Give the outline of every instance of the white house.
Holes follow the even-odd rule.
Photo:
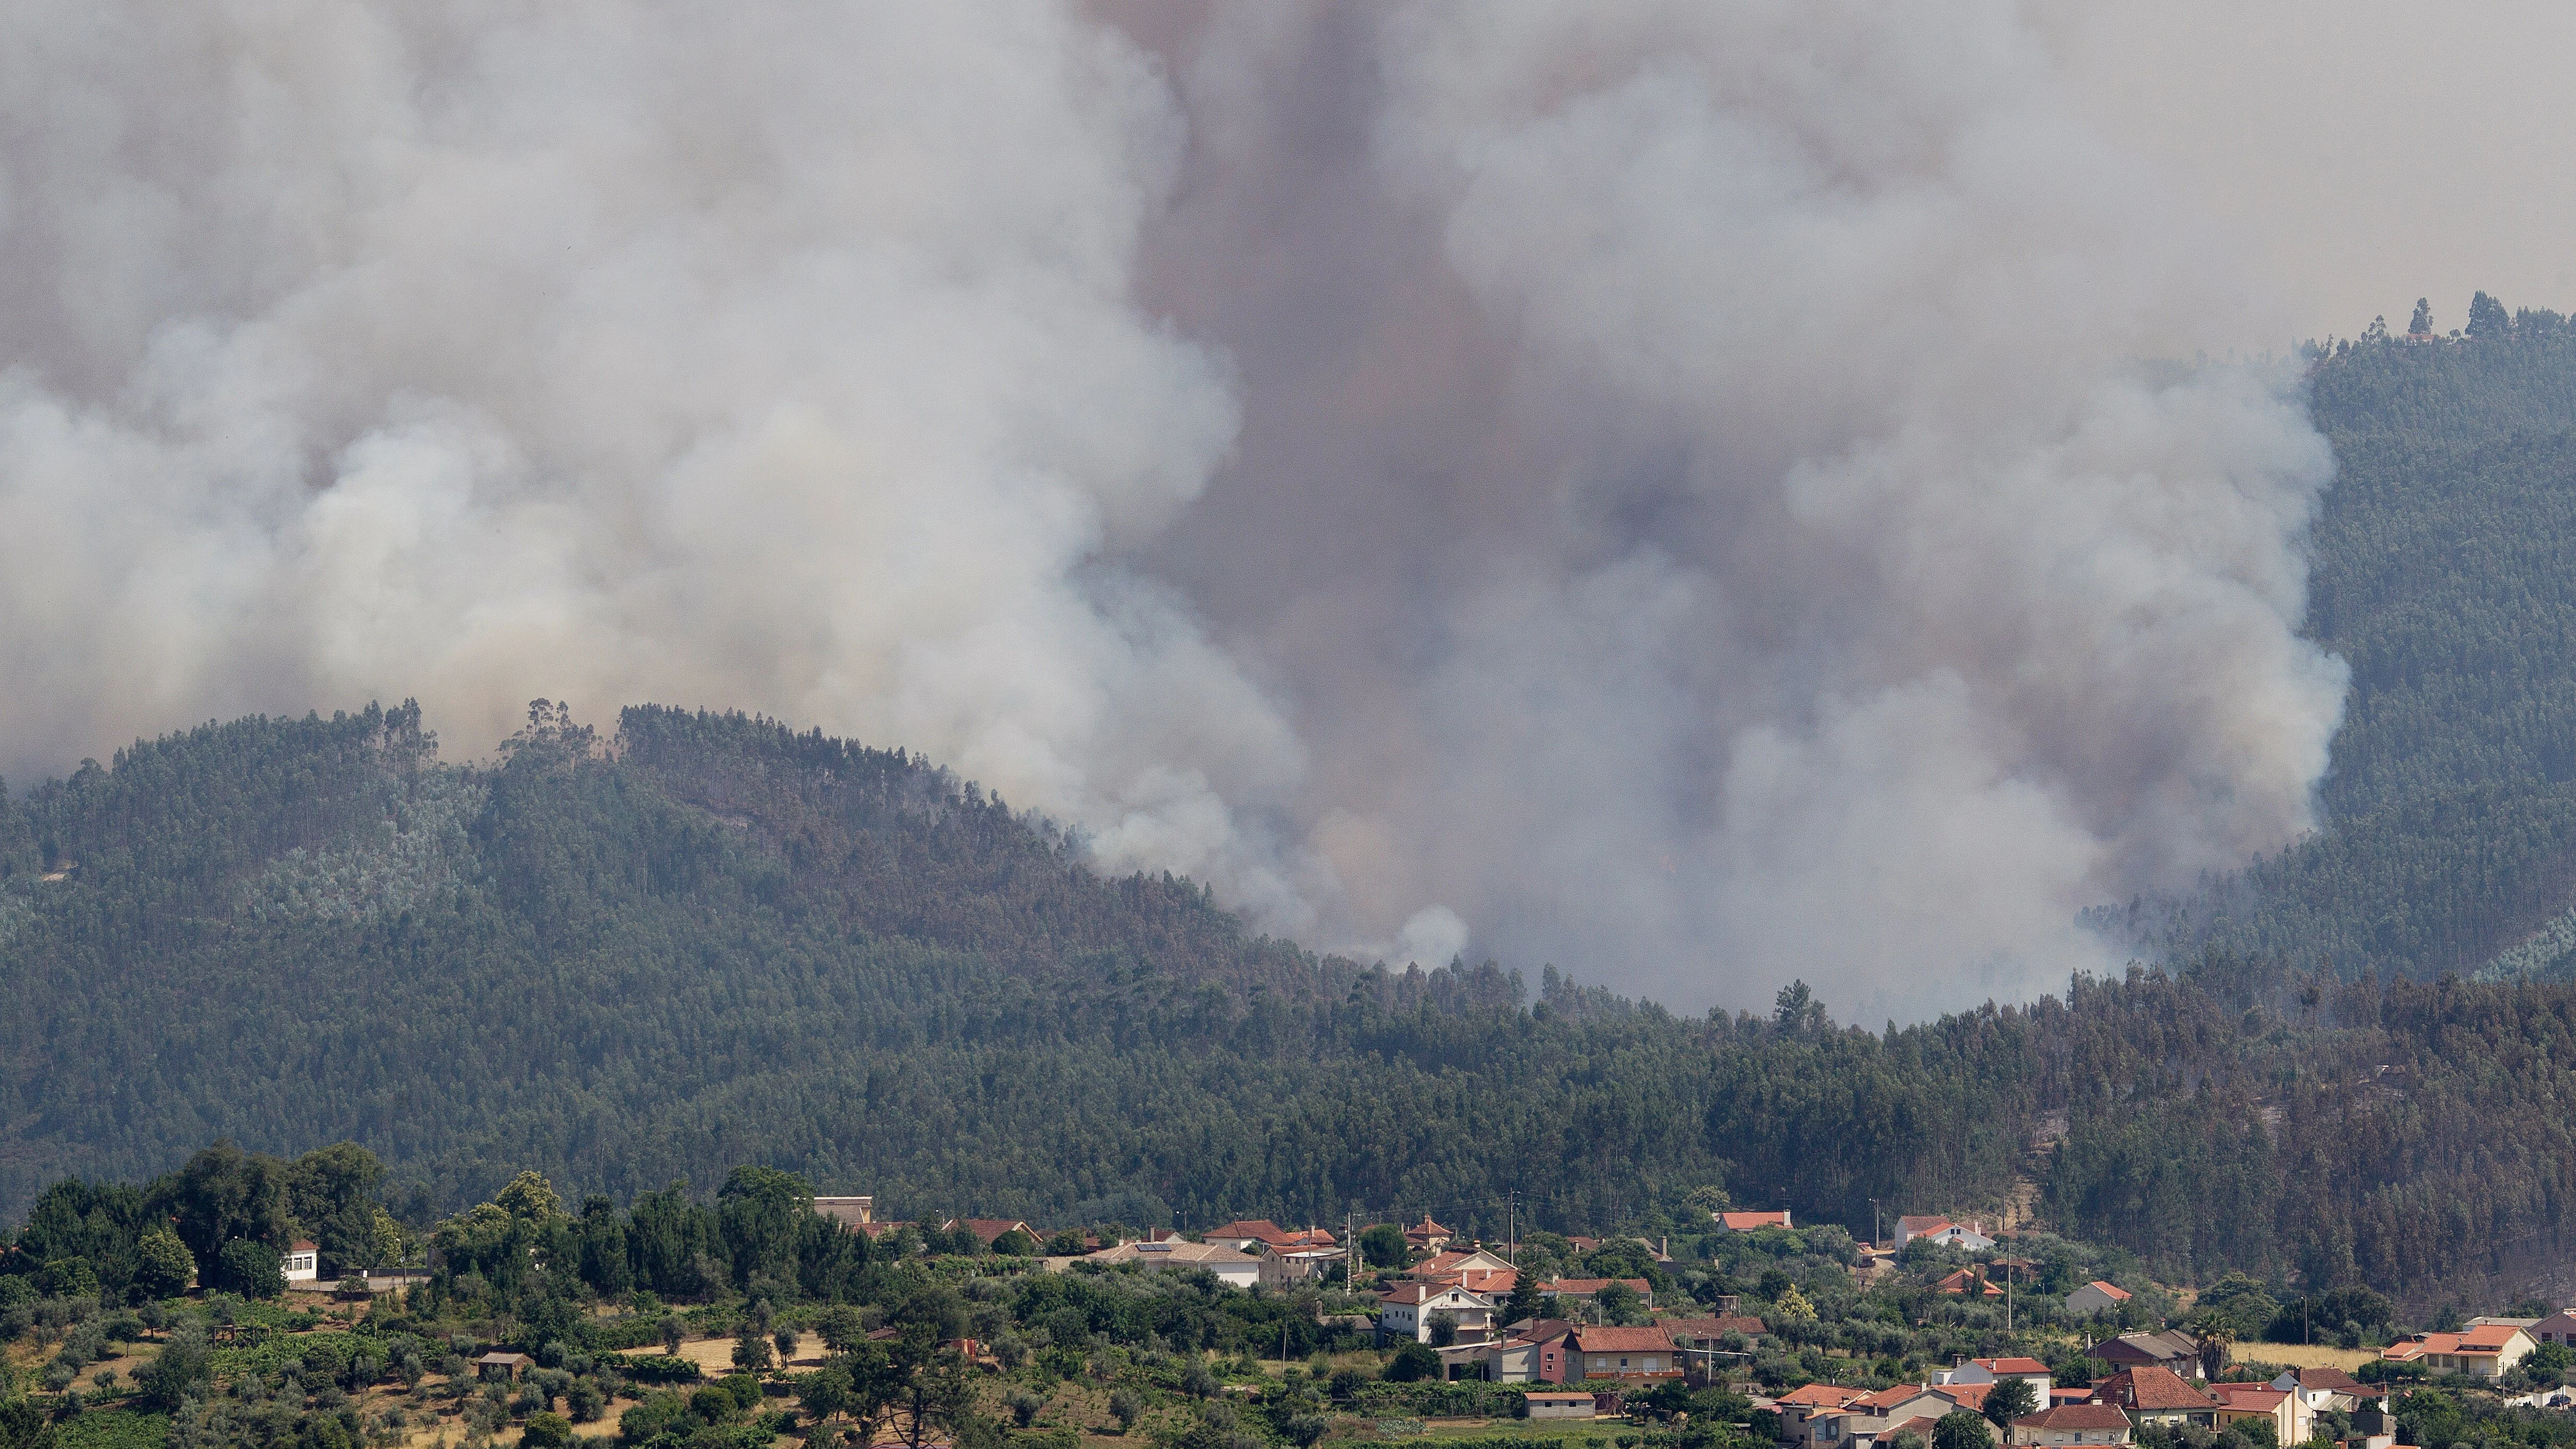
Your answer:
[[[1597,1401],[1593,1393],[1576,1391],[1539,1391],[1525,1395],[1529,1418],[1534,1419],[1590,1419],[1596,1416]]]
[[[1937,1382],[1944,1385],[1992,1384],[2008,1378],[2021,1378],[2033,1389],[2035,1405],[2047,1405],[2054,1379],[2046,1363],[2027,1357],[1969,1359],[1938,1376]]]
[[[1979,1224],[1961,1225],[1941,1216],[1903,1216],[1898,1219],[1898,1244],[1900,1248],[1919,1237],[1971,1251],[1982,1251],[1995,1246],[1995,1240],[1980,1231]]]
[[[1378,1326],[1380,1338],[1428,1342],[1432,1316],[1444,1312],[1451,1315],[1457,1326],[1458,1342],[1479,1342],[1491,1337],[1493,1302],[1456,1285],[1418,1282],[1399,1283],[1382,1295]]]
[[[2131,1293],[2105,1281],[2095,1280],[2070,1291],[2064,1301],[2065,1313],[2077,1317],[2088,1317],[2117,1312],[2120,1306],[2132,1297]]]
[[[282,1259],[283,1277],[289,1284],[317,1282],[319,1278],[318,1257],[318,1245],[309,1240],[296,1240]]]

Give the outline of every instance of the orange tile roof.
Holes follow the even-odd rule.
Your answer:
[[[2135,1412],[2183,1409],[2210,1409],[2217,1404],[2212,1397],[2168,1369],[2154,1366],[2140,1366],[2121,1371],[2096,1385],[2096,1400]]]
[[[1606,1352],[1669,1352],[1673,1346],[1670,1336],[1665,1330],[1655,1327],[1617,1327],[1586,1325],[1575,1330],[1573,1337],[1578,1351],[1587,1353]]]
[[[1839,1407],[1863,1396],[1861,1391],[1825,1383],[1810,1383],[1780,1397],[1776,1402],[1784,1405]]]
[[[1932,1391],[1950,1399],[1964,1409],[1980,1412],[1986,1399],[1998,1385],[1992,1383],[1978,1384],[1954,1384],[1938,1387]]]

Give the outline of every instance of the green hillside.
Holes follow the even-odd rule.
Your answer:
[[[2320,794],[2322,829],[2183,904],[2140,903],[2125,923],[2141,938],[2184,960],[2209,947],[2347,976],[2473,972],[2534,936],[2576,901],[2576,329],[2554,313],[2526,311],[2509,320],[2480,293],[2471,337],[2412,342],[2372,335],[2320,357],[2311,376],[2312,414],[2333,445],[2338,472],[2313,536],[2310,632],[2353,668],[2345,717]],[[2513,962],[2563,974],[2576,929],[2573,916]]]
[[[1682,1018],[1544,973],[1536,993],[1494,966],[1392,974],[1251,936],[1186,881],[1095,876],[1060,836],[918,760],[739,717],[632,708],[606,741],[545,710],[490,769],[441,765],[409,706],[322,719],[249,719],[143,744],[0,806],[0,1214],[62,1176],[147,1181],[217,1137],[281,1154],[352,1139],[386,1160],[391,1203],[414,1222],[487,1197],[523,1167],[622,1201],[682,1178],[704,1191],[744,1161],[805,1173],[823,1191],[874,1191],[892,1217],[963,1211],[1054,1222],[1437,1216],[1474,1236],[1519,1223],[1587,1231],[1666,1220],[1698,1186],[1859,1228],[1883,1209],[1995,1212],[2029,1179],[2044,1217],[2184,1275],[2238,1268],[2392,1287],[2521,1271],[2560,1240],[2576,1189],[2576,1116],[2563,1099],[2576,1059],[2576,990],[2344,983],[2279,1009],[2229,957],[1883,1034],[1837,1027],[1798,990],[1771,1017]]]

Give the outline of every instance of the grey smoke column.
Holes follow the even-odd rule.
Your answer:
[[[1149,285],[1194,329],[1234,348],[1248,381],[1244,447],[1158,555],[1243,652],[1281,679],[1315,763],[1300,816],[1360,922],[1386,932],[1424,899],[1454,907],[1483,948],[1578,963],[1677,1001],[1757,1004],[1794,973],[1862,1020],[2030,992],[2113,962],[2071,923],[2081,905],[2231,865],[2303,828],[2343,693],[2343,667],[2296,639],[2305,575],[2294,547],[2329,465],[2282,374],[2145,367],[2139,359],[2190,354],[2197,325],[2240,305],[2224,263],[2137,173],[2071,123],[2033,38],[2009,5],[1485,5],[1307,11],[1230,6],[1133,22],[1171,55],[1197,138],[1171,219],[1150,241]]]
[[[497,739],[528,696],[737,705],[921,750],[1093,832],[1106,864],[1186,870],[1315,944],[1541,958],[1684,1004],[1757,1002],[1795,973],[1850,1015],[1913,1014],[2100,964],[2073,910],[2275,845],[2302,826],[2341,695],[2341,669],[2294,638],[2305,585],[2294,547],[2327,466],[2282,378],[2244,370],[2156,371],[2135,359],[2188,354],[2195,316],[2237,303],[2218,258],[2066,117],[2041,54],[2008,8],[1966,1],[1919,11],[1827,6],[1352,7],[767,6],[718,14],[609,5],[26,5],[0,68],[0,757],[21,773],[210,715],[419,694],[453,741]]]

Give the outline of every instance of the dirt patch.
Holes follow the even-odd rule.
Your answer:
[[[722,1377],[735,1372],[732,1358],[735,1340],[728,1338],[702,1338],[683,1342],[677,1355],[693,1362],[709,1377]],[[826,1350],[819,1334],[800,1334],[785,1366],[791,1370],[818,1367],[824,1362]],[[666,1352],[662,1345],[655,1344],[619,1351],[626,1356],[658,1356]]]
[[[2355,1373],[2362,1365],[2379,1360],[2378,1350],[2361,1349],[2349,1350],[2333,1347],[2257,1342],[2232,1345],[2229,1359],[2281,1364],[2296,1367],[2333,1367]]]

